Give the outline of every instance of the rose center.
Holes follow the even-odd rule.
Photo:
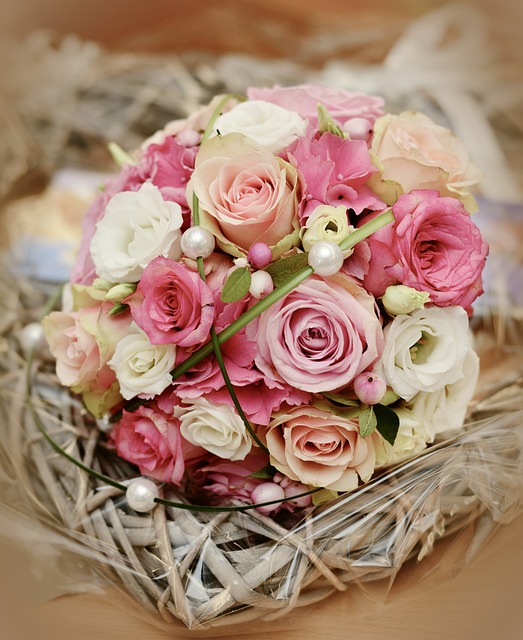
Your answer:
[[[308,328],[300,334],[298,341],[301,349],[306,355],[314,355],[324,350],[328,344],[328,337],[327,333],[323,327],[314,326]]]

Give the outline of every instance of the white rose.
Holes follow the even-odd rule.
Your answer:
[[[283,150],[298,138],[305,134],[308,123],[296,113],[276,105],[263,101],[253,100],[240,103],[228,112],[221,115],[216,121],[214,127],[214,135],[218,132],[222,135],[233,133],[243,134],[254,140],[263,148],[275,154]]]
[[[461,306],[443,308],[433,307],[413,311],[411,315],[399,315],[384,329],[385,345],[379,367],[389,386],[403,399],[410,400],[419,392],[435,392],[462,379],[464,363],[469,348],[468,323],[467,313]]]
[[[416,455],[426,448],[429,437],[429,433],[426,429],[424,423],[413,412],[406,408],[395,408],[394,410],[399,418],[400,422],[398,431],[394,445],[391,445],[383,439],[381,447],[375,447],[377,458],[377,466],[382,466],[388,464],[396,463]]]
[[[465,418],[468,405],[474,395],[479,375],[479,357],[471,348],[467,353],[462,369],[463,377],[455,383],[447,385],[438,392],[428,393],[421,392],[412,399],[410,406],[412,412],[427,428],[430,442],[433,442],[437,435],[446,431],[461,429]]]
[[[190,407],[178,407],[174,409],[175,416],[179,418],[181,423],[181,433],[184,438],[193,444],[201,447],[221,458],[232,460],[243,460],[251,450],[252,441],[242,420],[231,406],[224,404],[212,404],[203,398],[197,398],[183,401]]]
[[[171,344],[152,345],[146,334],[133,323],[130,328],[132,332],[118,342],[113,356],[108,364],[114,371],[120,387],[121,394],[127,401],[137,396],[142,398],[149,399],[163,392],[172,382],[171,371],[174,367],[176,354],[176,346]]]
[[[95,232],[90,245],[91,254],[98,276],[111,282],[138,282],[145,267],[151,260],[161,255],[176,260],[180,258],[182,254],[180,247],[182,216],[180,204],[164,200],[159,189],[150,183],[144,183],[137,192],[130,191],[120,192],[111,198],[106,208],[103,218],[97,223]]]
[[[314,243],[321,241],[330,241],[338,244],[352,232],[354,231],[354,227],[349,225],[346,207],[342,205],[335,207],[327,205],[319,205],[308,218],[305,225],[301,230],[300,233],[305,251],[309,251]],[[348,257],[353,251],[353,248],[349,252],[344,252],[344,257]]]

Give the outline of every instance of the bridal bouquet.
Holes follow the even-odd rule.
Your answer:
[[[122,171],[108,182],[85,217],[81,249],[60,309],[44,318],[44,330],[56,363],[57,379],[81,399],[111,450],[138,470],[128,483],[127,500],[133,510],[147,512],[172,492],[197,509],[253,509],[278,521],[358,488],[385,467],[417,455],[446,431],[460,429],[477,382],[479,361],[468,336],[474,300],[482,293],[482,275],[488,248],[471,216],[476,204],[469,190],[480,178],[459,139],[420,112],[384,113],[380,97],[307,85],[286,88],[250,88],[245,96],[220,96],[188,118],[171,122],[131,155],[113,146]]]

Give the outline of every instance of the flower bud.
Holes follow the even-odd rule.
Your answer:
[[[382,377],[375,373],[371,372],[364,372],[356,377],[353,384],[355,394],[362,403],[369,405],[373,405],[379,403],[386,393],[387,387],[386,383]]]
[[[108,290],[104,298],[107,302],[108,301],[115,303],[121,302],[136,291],[136,284],[130,283],[122,283],[114,285],[110,290]]]
[[[250,294],[254,297],[258,299],[263,297],[269,293],[274,289],[274,285],[271,277],[269,273],[265,271],[259,270],[261,271],[255,271],[251,276],[251,284],[249,290]]]
[[[386,311],[391,315],[409,314],[416,309],[422,309],[430,301],[430,297],[428,293],[418,291],[410,287],[403,285],[393,285],[388,286],[382,298],[382,302]]]
[[[338,244],[351,233],[355,229],[348,223],[347,210],[345,206],[334,207],[327,205],[319,205],[307,219],[306,225],[301,230],[302,243],[305,251],[310,251],[311,247],[317,242],[328,241]],[[353,250],[352,249],[348,252],[344,252],[344,258],[348,257]]]

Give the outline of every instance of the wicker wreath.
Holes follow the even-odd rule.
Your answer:
[[[61,387],[35,329],[45,295],[26,284],[19,285],[5,272],[2,279],[3,322],[2,397],[4,454],[34,514],[50,526],[78,542],[98,568],[120,582],[141,605],[168,620],[176,617],[189,627],[239,623],[259,617],[270,619],[284,614],[294,607],[310,604],[352,584],[393,578],[408,559],[422,560],[432,550],[435,540],[461,530],[478,517],[493,522],[510,522],[522,505],[523,417],[521,372],[513,370],[485,391],[471,409],[467,431],[428,450],[422,455],[386,472],[354,492],[308,512],[287,529],[259,512],[204,513],[158,505],[152,514],[137,514],[128,507],[123,491],[105,484],[58,453],[52,442],[82,464],[121,483],[137,474],[134,469],[106,448],[104,436],[87,415],[80,402]],[[26,366],[28,344],[37,342],[37,352],[30,368]],[[165,493],[164,498],[183,501],[183,496]]]

